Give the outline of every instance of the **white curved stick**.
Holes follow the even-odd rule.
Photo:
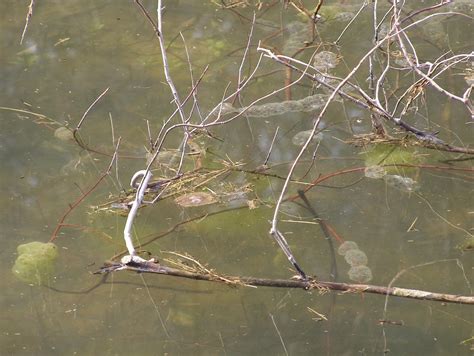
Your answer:
[[[140,170],[133,175],[130,185],[134,188],[138,187],[136,195],[129,213],[127,219],[124,230],[124,239],[130,256],[124,256],[129,258],[125,261],[135,261],[142,260],[140,257],[136,256],[136,252],[133,245],[131,231],[136,214],[143,201],[145,191],[152,176],[152,173],[148,170]],[[141,176],[142,178],[139,184],[137,184],[137,181]],[[140,261],[142,262],[146,260]]]

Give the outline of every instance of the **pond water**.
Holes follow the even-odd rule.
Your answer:
[[[393,355],[467,355],[473,350],[473,306],[394,298],[381,296],[283,289],[239,287],[163,276],[118,272],[105,276],[93,274],[105,261],[124,251],[123,230],[125,219],[117,204],[135,171],[145,168],[149,146],[147,120],[153,137],[175,108],[163,74],[159,45],[147,20],[133,2],[80,0],[37,2],[22,46],[19,42],[27,10],[27,2],[0,1],[0,155],[1,163],[0,354],[10,355],[245,354],[321,354],[336,355],[383,354],[387,348]],[[472,296],[473,270],[472,250],[460,248],[473,233],[472,160],[449,162],[454,169],[428,169],[426,165],[447,167],[447,162],[461,155],[409,146],[407,162],[406,151],[397,152],[399,160],[384,163],[416,163],[420,168],[391,167],[365,178],[363,167],[377,165],[380,152],[345,143],[352,135],[370,132],[370,114],[355,105],[338,100],[332,103],[293,178],[306,182],[345,169],[361,167],[353,173],[340,174],[307,191],[306,196],[322,219],[328,222],[338,236],[331,248],[312,214],[297,200],[283,203],[278,223],[304,272],[324,280],[357,281],[386,286],[397,276],[393,286]],[[254,114],[211,129],[213,138],[201,133],[192,137],[193,154],[186,156],[183,167],[187,173],[204,166],[199,187],[179,186],[171,197],[141,210],[133,229],[138,245],[170,230],[167,234],[143,247],[162,262],[177,258],[169,250],[191,256],[221,274],[290,279],[295,273],[268,233],[275,203],[286,175],[302,144],[293,137],[309,138],[314,112],[294,109],[308,96],[329,94],[306,80],[265,100]],[[222,9],[219,1],[165,1],[163,32],[167,41],[170,71],[183,99],[192,87],[181,32],[189,50],[195,81],[208,63],[210,67],[197,91],[200,112],[207,114],[219,103],[228,84],[235,89],[252,17],[252,6]],[[332,44],[360,7],[363,1],[325,1],[317,35],[325,41],[321,48],[338,54],[324,71],[343,77],[371,47],[371,9],[366,9],[342,37],[337,48]],[[242,77],[248,76],[258,59],[256,43],[292,56],[312,38],[305,21],[292,6],[263,1]],[[60,218],[75,201],[95,184],[108,165],[118,136],[121,140],[117,168],[68,216],[55,241],[55,272],[40,286],[18,278],[12,270],[18,255],[17,246],[35,241],[48,242]],[[412,125],[440,133],[441,139],[458,146],[472,146],[472,122],[463,107],[428,89],[410,118]],[[444,52],[469,53],[472,49],[472,21],[454,16],[432,21],[410,33],[424,59],[433,61]],[[265,57],[260,68],[231,111],[240,112],[255,100],[285,85],[287,74],[283,66]],[[166,142],[154,175],[171,178],[182,133],[176,129]],[[111,88],[91,110],[80,130],[83,142],[98,153],[84,151],[71,138],[65,127],[74,128],[87,108],[107,88]],[[190,207],[176,205],[178,195],[194,191],[209,193],[212,204]],[[464,72],[454,70],[440,82],[462,93]],[[404,89],[412,77],[408,71],[399,71],[389,82]],[[455,10],[472,15],[472,3],[457,1]],[[298,58],[306,61],[321,42],[320,38]],[[344,242],[355,242],[342,253],[331,253]],[[151,14],[156,16],[156,2],[145,3]],[[288,196],[308,185],[292,184]],[[367,68],[355,77],[364,86]],[[266,157],[278,126],[278,131],[268,163]],[[316,164],[310,163],[318,146]],[[219,173],[231,164],[236,169]],[[192,122],[200,122],[195,110]],[[284,101],[296,106],[282,108]]]

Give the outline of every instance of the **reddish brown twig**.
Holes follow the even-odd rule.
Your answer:
[[[78,205],[82,203],[85,198],[93,191],[94,191],[101,182],[108,176],[115,161],[117,156],[118,148],[120,144],[121,139],[119,136],[115,150],[110,163],[106,170],[93,185],[78,198],[74,203],[70,204],[68,209],[64,212],[54,230],[50,238],[49,243],[55,240],[60,230],[64,225],[64,221],[69,215]]]

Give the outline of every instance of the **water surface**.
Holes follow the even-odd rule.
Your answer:
[[[469,355],[469,343],[461,344],[473,335],[472,307],[390,298],[384,314],[384,296],[325,293],[265,288],[232,288],[224,285],[174,278],[118,272],[105,278],[91,274],[112,256],[124,250],[122,235],[125,217],[91,208],[115,198],[134,172],[145,167],[148,144],[147,119],[154,134],[174,109],[162,69],[159,46],[149,25],[133,2],[72,1],[37,3],[23,45],[19,44],[27,6],[14,1],[1,1],[0,106],[44,114],[54,122],[17,111],[0,110],[1,204],[1,289],[0,348],[2,354],[66,355],[187,354],[286,354],[354,354],[382,354],[385,346],[394,354]],[[420,169],[389,173],[412,177],[419,186],[414,193],[389,184],[389,180],[363,178],[363,172],[340,175],[309,191],[306,195],[321,217],[329,222],[343,240],[354,241],[365,256],[373,277],[371,284],[388,285],[399,272],[411,267],[397,279],[395,286],[456,294],[472,295],[472,252],[458,249],[472,231],[472,173]],[[246,206],[246,200],[261,199],[258,209],[241,208],[189,223],[145,247],[161,260],[172,257],[164,251],[187,253],[216,271],[233,275],[288,278],[295,274],[268,233],[274,205],[283,180],[266,176],[233,172],[207,184],[210,190],[246,191],[245,199],[221,199],[221,203],[197,208],[181,208],[170,198],[143,210],[137,219],[134,232],[141,242],[185,220],[232,207]],[[247,39],[252,9],[239,9],[244,18],[211,2],[179,1],[166,3],[164,28],[172,76],[183,98],[192,86],[180,31],[186,40],[196,79],[207,64],[211,66],[198,90],[201,110],[206,113],[219,102],[228,83],[235,89],[238,70]],[[292,138],[312,128],[312,113],[288,110],[283,113],[236,120],[212,131],[219,141],[200,135],[195,142],[207,152],[203,162],[212,168],[222,167],[222,160],[244,163],[248,171],[264,163],[277,126],[280,130],[268,164],[272,174],[285,176],[299,149]],[[93,185],[110,162],[109,156],[85,152],[73,142],[60,140],[53,134],[58,124],[74,127],[90,103],[108,86],[110,91],[92,110],[80,132],[84,142],[100,152],[113,153],[113,138],[122,137],[118,168],[66,220],[70,227],[63,228],[55,241],[59,254],[55,276],[44,286],[30,286],[15,278],[11,270],[17,255],[16,246],[33,241],[47,242],[60,217],[81,193]],[[334,102],[322,121],[322,131],[294,175],[307,181],[345,168],[364,167],[365,149],[341,142],[354,134],[370,131],[369,114],[351,104]],[[279,225],[304,271],[325,280],[331,279],[332,261],[328,243],[311,214],[300,205],[285,202]],[[420,101],[425,118],[414,115],[412,124],[441,131],[442,138],[457,145],[472,144],[472,124],[463,109],[433,91]],[[309,36],[306,25],[295,12],[278,4],[263,13],[257,22],[253,44],[260,40],[291,55]],[[412,36],[428,59],[442,54],[448,44],[454,52],[469,53],[471,22],[458,18],[428,25]],[[370,35],[362,36],[371,18],[368,10],[341,39],[340,55],[343,60],[333,70],[343,76],[371,46]],[[257,78],[242,95],[243,106],[285,84],[285,70],[266,58]],[[317,28],[328,51],[348,21],[330,14]],[[291,90],[291,98],[283,92],[267,100],[268,104],[300,99],[319,92],[307,81]],[[435,166],[458,156],[419,148],[416,153]],[[337,281],[349,282],[350,267],[343,255],[336,253]],[[176,131],[165,144],[168,150],[178,149],[181,133]],[[352,15],[361,4],[346,1],[344,11]],[[312,152],[319,142],[318,163],[310,168]],[[251,46],[250,66],[257,62],[256,50]],[[196,167],[192,157],[184,164],[187,171]],[[382,328],[380,319],[395,321]],[[364,84],[366,71],[356,78]],[[469,161],[455,167],[472,168]],[[289,195],[302,186],[291,185]],[[162,166],[157,174],[170,174]],[[147,6],[154,16],[154,3]],[[311,51],[298,58],[309,59]],[[313,310],[326,316],[325,322]],[[405,85],[402,71],[399,84]]]

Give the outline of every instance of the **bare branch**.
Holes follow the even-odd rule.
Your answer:
[[[267,279],[252,277],[241,277],[216,274],[215,272],[211,274],[198,273],[172,268],[159,264],[151,262],[146,262],[136,263],[132,262],[126,265],[113,263],[108,263],[94,274],[110,273],[111,272],[125,270],[143,273],[157,274],[191,279],[211,282],[228,284],[233,286],[238,285],[259,286],[281,288],[294,288],[308,290],[328,290],[341,291],[347,293],[367,293],[421,300],[426,300],[440,302],[463,304],[474,305],[474,296],[467,296],[438,293],[420,290],[394,287],[388,287],[364,284],[354,284],[324,281],[320,281],[310,277],[306,280],[282,279]]]

